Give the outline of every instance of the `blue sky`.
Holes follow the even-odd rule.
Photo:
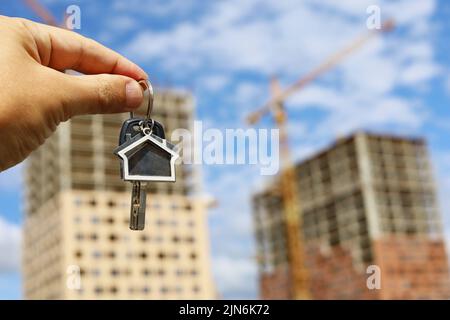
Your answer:
[[[361,128],[394,133],[425,136],[429,144],[448,240],[450,229],[450,201],[446,195],[450,190],[450,109],[450,63],[448,53],[450,49],[450,3],[446,1],[420,0],[386,1],[344,0],[303,1],[285,0],[198,1],[190,0],[147,1],[142,0],[112,1],[71,1],[42,0],[56,17],[62,17],[67,5],[76,4],[81,7],[81,34],[91,37],[123,54],[141,65],[156,84],[187,89],[195,93],[197,104],[197,118],[204,121],[204,126],[222,129],[245,127],[243,121],[246,114],[268,98],[268,80],[271,75],[278,75],[283,85],[289,84],[360,34],[366,32],[367,7],[372,4],[379,4],[382,21],[392,17],[397,21],[397,29],[391,34],[373,40],[343,63],[288,100],[289,130],[295,158],[300,159],[327,145],[337,137]],[[257,296],[255,256],[249,202],[252,192],[269,180],[260,176],[255,166],[203,166],[205,190],[218,199],[219,206],[211,211],[209,220],[214,274],[219,291],[226,298],[253,298]],[[21,203],[20,166],[0,174],[0,298],[20,298],[20,282],[18,260],[11,247],[19,249],[18,243],[22,218]],[[20,1],[1,1],[0,14],[40,20]],[[259,126],[269,127],[273,124],[267,118]]]

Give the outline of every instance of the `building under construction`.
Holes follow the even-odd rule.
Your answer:
[[[26,170],[27,204],[24,226],[23,257],[23,279],[24,297],[31,299],[100,299],[104,298],[135,299],[202,299],[215,297],[210,267],[207,226],[207,203],[198,197],[200,184],[198,168],[186,165],[177,165],[177,181],[173,183],[152,183],[148,185],[146,227],[144,231],[130,231],[129,218],[131,195],[130,183],[120,179],[119,158],[112,151],[117,147],[121,125],[129,114],[114,114],[77,117],[61,125],[50,139],[29,157]],[[153,118],[163,123],[168,137],[175,128],[192,129],[195,102],[190,94],[171,90],[161,91],[156,94]],[[77,286],[76,276],[79,271],[81,286]],[[139,110],[142,115],[147,110]]]
[[[304,265],[307,271],[309,296],[313,299],[431,299],[450,298],[449,270],[431,169],[424,140],[415,138],[404,138],[360,132],[338,142],[296,166],[296,173],[300,208],[300,229],[304,250]],[[278,182],[274,181],[270,187],[253,197],[253,206],[258,252],[261,297],[267,299],[285,299],[292,298],[290,265],[288,259],[281,195]],[[367,270],[370,265],[378,266],[381,273],[381,288],[368,288],[367,279],[374,273]]]

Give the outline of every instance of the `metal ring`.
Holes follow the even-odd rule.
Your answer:
[[[149,80],[141,80],[137,82],[142,86],[144,98],[140,107],[143,106],[147,105],[147,111],[146,120],[150,120],[150,115],[152,111],[153,107],[153,101],[154,97],[153,88]]]

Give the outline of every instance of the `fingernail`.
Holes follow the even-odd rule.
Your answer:
[[[141,87],[135,80],[128,82],[126,85],[126,105],[127,109],[135,109],[139,107],[143,99],[143,93]]]

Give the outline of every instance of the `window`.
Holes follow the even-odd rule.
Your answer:
[[[169,292],[169,291],[168,287],[163,286],[163,287],[160,288],[160,292],[163,294],[165,294]]]
[[[99,220],[98,216],[92,216],[91,219],[91,223],[94,224],[98,224],[100,222],[100,218]]]
[[[163,252],[159,252],[158,254],[158,258],[162,260],[166,258],[166,254]]]
[[[110,272],[113,277],[116,277],[120,275],[120,271],[118,269],[113,268]]]
[[[94,290],[96,294],[101,294],[103,292],[103,288],[101,287],[96,287]]]
[[[194,243],[195,242],[195,238],[192,236],[189,237],[188,238],[187,236],[186,241],[190,243]]]
[[[93,269],[92,271],[92,275],[95,277],[99,277],[101,273],[99,269]]]
[[[108,206],[108,207],[112,208],[116,206],[116,205],[115,201],[111,200],[109,200],[107,204]]]
[[[147,253],[144,251],[139,254],[139,255],[141,259],[145,260],[147,257]]]
[[[142,270],[142,274],[145,276],[147,276],[151,275],[151,270],[146,268]]]
[[[83,240],[83,238],[84,238],[82,233],[77,233],[75,236],[76,240]]]
[[[76,198],[74,201],[75,206],[78,207],[82,206],[83,202],[80,198]]]

